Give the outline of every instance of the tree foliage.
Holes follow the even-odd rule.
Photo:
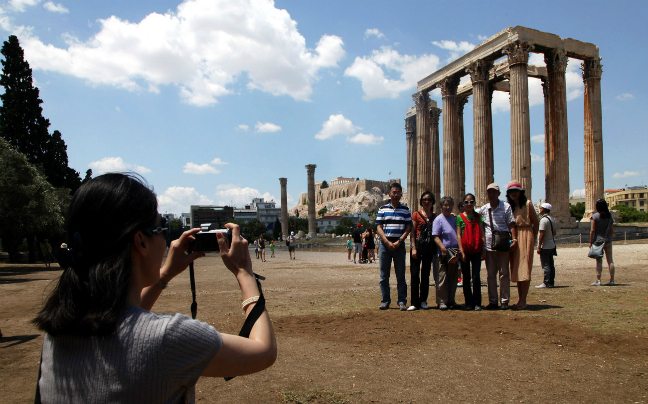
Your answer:
[[[327,181],[325,180],[323,180],[321,184],[320,189],[324,189],[329,187],[329,185]]]
[[[273,232],[272,230],[273,236],[273,238],[276,240],[280,240],[282,237],[282,226],[280,221],[279,218],[276,218],[274,225]]]
[[[570,215],[575,218],[579,221],[583,218],[585,211],[585,203],[583,202],[579,202],[573,205],[570,205],[569,210],[570,208]]]
[[[319,216],[323,216],[327,213],[328,209],[325,207],[321,208],[323,209],[318,210],[318,212],[317,212]]]
[[[251,243],[261,235],[265,235],[267,231],[266,225],[257,219],[253,219],[242,225],[242,233],[243,237]]]
[[[620,212],[620,218],[618,222],[625,223],[648,222],[648,212],[642,212],[638,211],[635,207],[631,207],[624,205],[620,204],[611,208],[611,210],[616,210]]]
[[[64,229],[64,206],[69,203],[69,193],[54,188],[27,158],[26,156],[18,152],[4,139],[0,139],[0,236],[3,246],[10,254],[10,258],[14,261],[18,247],[25,237],[36,235],[50,236],[63,234]]]

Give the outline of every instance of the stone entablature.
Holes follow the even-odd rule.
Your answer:
[[[315,196],[315,201],[316,205],[320,205],[324,203],[351,196],[355,196],[362,192],[370,190],[376,187],[380,189],[383,193],[388,194],[390,191],[389,187],[391,183],[396,182],[401,183],[400,179],[391,179],[387,181],[380,181],[363,179],[357,181],[353,178],[353,182],[345,182],[339,185],[333,186],[323,189],[316,189]],[[301,193],[299,199],[298,205],[305,205],[308,198],[308,193]],[[401,184],[404,189],[406,184]]]

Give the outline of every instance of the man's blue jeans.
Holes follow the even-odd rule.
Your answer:
[[[391,303],[389,282],[391,265],[392,261],[393,260],[397,283],[398,299],[398,303],[407,304],[407,285],[405,275],[406,266],[405,264],[406,250],[404,245],[402,242],[396,250],[391,251],[381,240],[379,254],[380,261],[379,265],[380,269],[380,287],[382,295],[382,303]]]

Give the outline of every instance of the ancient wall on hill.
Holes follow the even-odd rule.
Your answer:
[[[389,187],[391,183],[396,182],[400,183],[400,179],[390,179],[387,181],[380,181],[363,179],[361,180],[341,184],[322,189],[319,188],[319,184],[316,184],[315,196],[316,198],[316,205],[320,205],[329,202],[343,198],[356,196],[365,191],[369,191],[376,187],[380,189],[384,194],[388,194],[390,191]],[[308,199],[308,193],[301,193],[299,200],[298,205],[304,205]]]

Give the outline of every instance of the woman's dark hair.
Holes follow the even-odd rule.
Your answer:
[[[517,207],[515,202],[510,196],[510,190],[507,190],[506,194],[507,200],[512,209],[513,213],[518,207],[522,208],[526,205],[527,201],[527,198],[525,194],[525,190],[519,190],[520,194],[519,199],[519,207],[518,205]]]
[[[472,196],[473,200],[477,201],[476,200],[476,198],[474,194],[470,193],[466,193],[463,199],[464,202],[468,196]]]
[[[431,191],[425,191],[424,193],[423,191],[419,201],[421,205],[423,201],[421,200],[426,196],[430,196],[432,204],[432,208],[433,208],[435,203],[436,203],[436,199],[434,195]]]
[[[609,210],[607,202],[603,199],[600,199],[596,201],[595,207],[601,218],[609,219],[611,216],[611,214]]]
[[[110,173],[95,178],[82,185],[73,196],[70,206],[68,224],[68,249],[62,251],[61,264],[65,269],[47,300],[44,307],[33,321],[39,329],[53,335],[108,335],[114,331],[119,317],[126,306],[132,272],[131,245],[135,233],[155,224],[157,216],[157,198],[153,191],[146,186],[143,179],[133,174]]]
[[[373,237],[373,231],[371,227],[369,227],[368,226],[367,231],[370,237]]]

